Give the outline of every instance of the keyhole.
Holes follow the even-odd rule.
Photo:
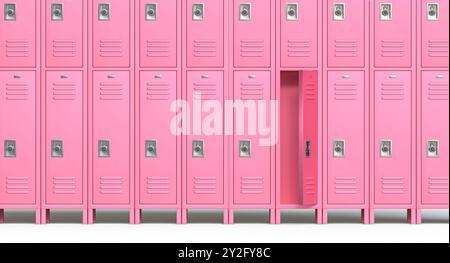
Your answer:
[[[60,152],[61,148],[60,146],[55,146],[55,150],[56,152]]]
[[[101,15],[103,16],[107,16],[108,15],[108,11],[106,9],[102,9],[101,11]]]
[[[194,11],[194,13],[196,16],[200,16],[201,14],[201,10],[197,9]]]
[[[385,8],[382,12],[383,17],[384,16],[388,16],[389,15],[389,11],[386,9]]]
[[[246,146],[242,146],[241,150],[243,153],[247,153],[248,151],[248,147]]]
[[[200,146],[196,146],[194,149],[194,151],[198,153],[201,152],[201,147]]]
[[[108,149],[108,147],[106,146],[102,146],[101,148],[102,152],[106,152]]]
[[[8,9],[7,11],[7,15],[9,16],[13,16],[15,13],[16,12],[12,9]]]
[[[382,149],[382,151],[386,153],[387,151],[388,153],[389,149],[387,146],[383,146]]]
[[[155,12],[153,9],[150,9],[148,12],[149,17],[150,16],[154,16]]]
[[[245,9],[244,8],[241,12],[241,13],[243,16],[247,16],[248,15],[248,11]]]
[[[431,8],[429,12],[430,17],[431,16],[435,16],[436,14],[436,10],[433,8]]]
[[[290,16],[294,16],[295,14],[295,10],[294,9],[290,9],[288,12],[289,17]]]
[[[154,148],[153,146],[149,146],[148,149],[148,151],[153,153],[155,149]]]
[[[335,15],[337,16],[341,16],[342,14],[342,10],[338,9],[335,11]]]
[[[54,10],[54,15],[56,16],[60,16],[61,14],[61,10],[57,9]]]
[[[433,146],[432,145],[429,149],[429,151],[433,153],[436,152],[436,148]]]
[[[14,148],[12,145],[9,145],[7,148],[8,153],[9,152],[13,152]]]
[[[335,150],[337,153],[341,153],[342,152],[342,148],[339,146],[338,145],[335,149]]]

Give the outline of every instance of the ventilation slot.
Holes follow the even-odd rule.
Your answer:
[[[6,51],[6,56],[9,57],[28,57],[29,55],[29,42],[26,40],[6,40],[6,45],[5,43]]]
[[[308,40],[288,40],[288,57],[310,57],[311,55],[311,48],[310,41]]]
[[[53,56],[56,57],[75,57],[76,55],[76,41],[74,40],[54,40],[53,43]]]
[[[264,178],[262,177],[241,177],[241,194],[263,194],[264,190]]]
[[[306,84],[305,82],[304,94],[305,100],[310,101],[315,101],[316,99],[316,84],[313,82],[307,82]]]
[[[358,49],[358,42],[355,40],[335,40],[335,56],[338,57],[357,57]]]
[[[6,100],[28,100],[29,98],[29,87],[27,83],[6,83],[6,90],[5,95]]]
[[[404,178],[402,177],[382,177],[382,193],[385,194],[394,195],[405,194],[405,187]]]
[[[170,96],[170,94],[169,83],[147,83],[147,88],[146,99],[149,100],[169,100]]]
[[[382,40],[381,43],[381,56],[389,58],[390,57],[404,57],[405,55],[405,42],[402,40]]]
[[[431,57],[449,57],[449,41],[447,40],[429,40],[428,45],[428,56]]]
[[[119,194],[123,193],[123,177],[101,177],[100,180],[100,193],[103,194]]]
[[[381,100],[396,101],[400,101],[405,99],[405,88],[404,84],[400,83],[381,83]]]
[[[76,100],[76,84],[74,83],[53,83],[53,100],[58,101]]]
[[[241,57],[263,57],[264,52],[265,48],[265,45],[263,40],[241,40],[240,47],[240,53]]]
[[[337,100],[357,100],[358,98],[358,84],[356,83],[335,83],[334,86],[334,99]]]
[[[449,100],[449,85],[446,83],[429,83],[428,92],[428,99],[431,100]]]
[[[197,194],[216,194],[217,192],[217,179],[214,177],[194,177],[194,193]]]
[[[357,184],[357,178],[355,177],[336,177],[335,182],[335,193],[339,195],[355,195],[358,193]]]
[[[121,40],[100,40],[100,56],[103,57],[122,57],[123,55],[123,44]]]
[[[201,100],[214,100],[218,99],[218,95],[217,86],[215,83],[194,83],[194,99],[198,101],[201,97]]]
[[[194,43],[194,56],[197,57],[216,57],[217,55],[217,41],[213,40],[195,40]]]
[[[242,83],[240,84],[241,88],[240,87],[241,94],[240,99],[243,100],[263,100],[264,98],[264,84],[262,83]]]
[[[75,194],[76,192],[76,186],[75,177],[54,177],[53,180],[53,193],[62,195],[69,194]]]
[[[30,192],[29,179],[28,177],[7,177],[6,180],[6,193],[9,194],[29,194]]]
[[[122,100],[123,98],[123,88],[122,83],[100,83],[100,100]]]
[[[167,177],[147,177],[147,194],[169,194],[169,178]]]
[[[167,40],[147,40],[147,56],[150,57],[169,57],[169,41]]]
[[[429,182],[429,193],[432,195],[436,195],[449,194],[449,178],[445,177],[430,177]]]

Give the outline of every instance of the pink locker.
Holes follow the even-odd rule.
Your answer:
[[[281,59],[281,67],[317,67],[318,63],[318,34],[319,30],[318,25],[318,19],[319,15],[318,10],[318,0],[308,0],[298,1],[282,0],[281,3]]]
[[[187,136],[187,147],[186,151],[187,159],[187,194],[187,204],[209,205],[214,204],[224,204],[224,141],[223,136],[215,134],[213,135],[207,135],[200,131],[195,131],[195,119],[191,125],[194,134]],[[192,105],[209,101],[222,104],[224,96],[224,87],[223,83],[224,79],[223,72],[219,71],[191,71],[187,73],[187,90],[188,102]],[[202,121],[210,114],[202,113]]]
[[[0,8],[3,8],[3,16],[0,20],[0,67],[34,67],[36,64],[36,9],[37,11],[36,1],[22,0],[11,1],[7,0],[0,0]]]
[[[412,27],[413,23],[412,16],[412,9],[413,1],[409,0],[392,0],[388,1],[380,0],[375,0],[374,17],[373,15],[375,30],[375,41],[374,45],[375,51],[375,67],[408,67],[412,66]]]
[[[170,111],[171,104],[177,99],[177,79],[175,71],[151,71],[147,72],[141,72],[140,83],[140,147],[140,168],[139,172],[140,196],[140,204],[176,204],[177,200],[177,158],[177,137],[171,133],[170,128],[171,121],[176,115]]]
[[[272,14],[271,5],[271,0],[234,0],[233,14],[234,18],[234,67],[270,67],[271,61],[271,18]]]
[[[422,30],[421,28],[422,56],[422,67],[444,67],[448,68],[449,64],[449,33],[448,29],[449,23],[449,0],[421,0],[420,15]]]
[[[100,0],[92,0],[92,22],[93,26],[92,30],[93,48],[92,46],[93,60],[93,67],[128,67],[130,64],[130,15],[132,15],[130,8],[130,0],[110,0],[106,1]]]
[[[412,116],[411,112],[412,102],[411,95],[412,91],[411,78],[411,72],[407,71],[388,72],[386,71],[375,72],[375,144],[374,151],[375,161],[375,205],[398,204],[411,204],[412,200],[412,172],[411,168],[412,162],[411,158],[412,144]]]
[[[46,142],[46,168],[45,179],[46,193],[45,198],[47,204],[82,204],[83,200],[83,134],[83,120],[82,116],[83,112],[82,104],[83,92],[83,77],[81,71],[48,71],[46,74],[46,135],[45,134]]]
[[[245,114],[245,107],[240,107],[235,109],[234,161],[234,199],[234,204],[246,205],[253,204],[270,204],[271,198],[271,147],[260,145],[260,139],[267,139],[251,129],[249,124],[257,120],[251,119],[249,114]],[[242,102],[242,106],[248,103],[253,103],[258,110],[263,110],[259,104],[263,104],[268,109],[270,109],[271,87],[271,78],[270,71],[259,71],[255,72],[243,71],[236,71],[234,74],[234,96],[235,102]],[[270,123],[270,113],[268,112],[266,123]],[[237,128],[242,121],[244,125],[239,129]],[[254,123],[256,128],[258,124]]]
[[[187,38],[187,67],[220,67],[224,66],[224,15],[225,5],[223,0],[205,0],[201,1],[191,0],[187,0],[186,13],[186,24],[187,30],[186,34]]]
[[[141,67],[176,67],[177,61],[177,20],[180,19],[177,15],[177,8],[182,8],[177,5],[178,0],[156,0],[152,1],[140,0],[139,17],[140,15],[140,29],[139,36],[140,50],[139,52]]]
[[[421,188],[422,194],[422,198],[421,203],[428,205],[448,205],[449,201],[449,165],[448,163],[449,157],[449,71],[424,71],[422,75],[422,136],[421,148],[422,172],[421,170],[422,182]]]
[[[94,71],[93,76],[93,157],[93,203],[105,205],[110,204],[129,204],[130,200],[130,176],[129,171],[130,159],[130,133],[129,129],[130,123],[129,113],[130,107],[130,79],[129,72],[125,71]]]
[[[364,138],[364,111],[365,107],[364,100],[365,96],[364,88],[365,84],[364,72],[360,71],[351,71],[347,72],[339,71],[330,71],[328,77],[328,148],[327,152],[328,158],[328,204],[335,204],[362,205],[365,201],[365,171],[364,166],[365,157]]]
[[[36,77],[34,71],[0,71],[0,139],[4,149],[0,155],[0,204],[12,205],[36,204],[36,190],[37,186],[36,177],[36,114]]]
[[[333,0],[328,0],[327,12],[328,24],[328,67],[364,67],[365,63],[364,55],[365,51],[365,26],[366,9],[368,8],[365,0],[353,1],[355,0],[343,0],[339,1]]]
[[[83,14],[83,6],[86,1],[74,0],[58,0],[58,2],[46,0],[45,11],[45,16],[46,30],[45,41],[46,45],[45,49],[46,55],[46,63],[47,67],[81,67],[83,63],[83,23],[86,23],[84,19],[86,19],[85,14]]]

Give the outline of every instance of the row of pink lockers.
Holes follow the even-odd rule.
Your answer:
[[[234,67],[269,68],[275,62],[271,60],[273,29],[279,30],[279,49],[282,67],[319,67],[318,54],[321,49],[322,23],[327,41],[324,45],[328,55],[326,62],[328,67],[363,67],[367,65],[367,32],[374,32],[370,46],[374,49],[374,67],[414,67],[416,24],[421,28],[417,38],[422,51],[421,63],[423,67],[448,67],[448,0],[442,0],[358,0],[300,0],[233,0],[206,0],[202,1],[188,0],[136,0],[86,1],[64,0],[21,0],[11,1],[1,0],[0,3],[4,9],[4,19],[0,20],[0,35],[2,43],[0,50],[0,67],[36,67],[36,40],[40,34],[44,39],[45,67],[83,67],[83,54],[87,51],[83,45],[85,29],[89,28],[89,39],[92,43],[92,66],[97,67],[130,67],[132,44],[130,37],[135,33],[138,45],[139,67],[177,67],[181,30],[186,40],[186,63],[188,67],[224,67],[226,33],[231,32]],[[36,21],[43,15],[41,33],[36,32]],[[271,27],[276,19],[280,28]],[[41,13],[37,12],[39,3],[42,7]],[[365,19],[370,16],[370,23]]]

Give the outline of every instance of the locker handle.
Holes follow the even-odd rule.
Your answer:
[[[19,75],[14,75],[13,78],[16,79],[21,79],[21,76]]]
[[[201,75],[201,78],[204,79],[209,79],[209,75]]]
[[[388,76],[390,77],[388,78],[393,79],[397,79],[398,77],[398,75],[394,74]]]
[[[256,79],[257,78],[256,74],[252,74],[247,77],[250,79]]]
[[[443,79],[444,77],[444,75],[440,74],[436,75],[436,78],[439,79]]]
[[[107,78],[110,79],[114,79],[117,77],[114,75],[108,75]]]
[[[68,76],[66,75],[61,75],[60,78],[63,79],[68,79]]]
[[[306,146],[305,155],[306,157],[310,157],[311,155],[311,141],[307,140],[306,142]]]
[[[351,75],[347,74],[346,74],[342,75],[343,80],[344,79],[348,79],[351,78]]]
[[[159,75],[155,75],[154,78],[157,79],[161,79],[164,77],[162,75],[158,74]]]

